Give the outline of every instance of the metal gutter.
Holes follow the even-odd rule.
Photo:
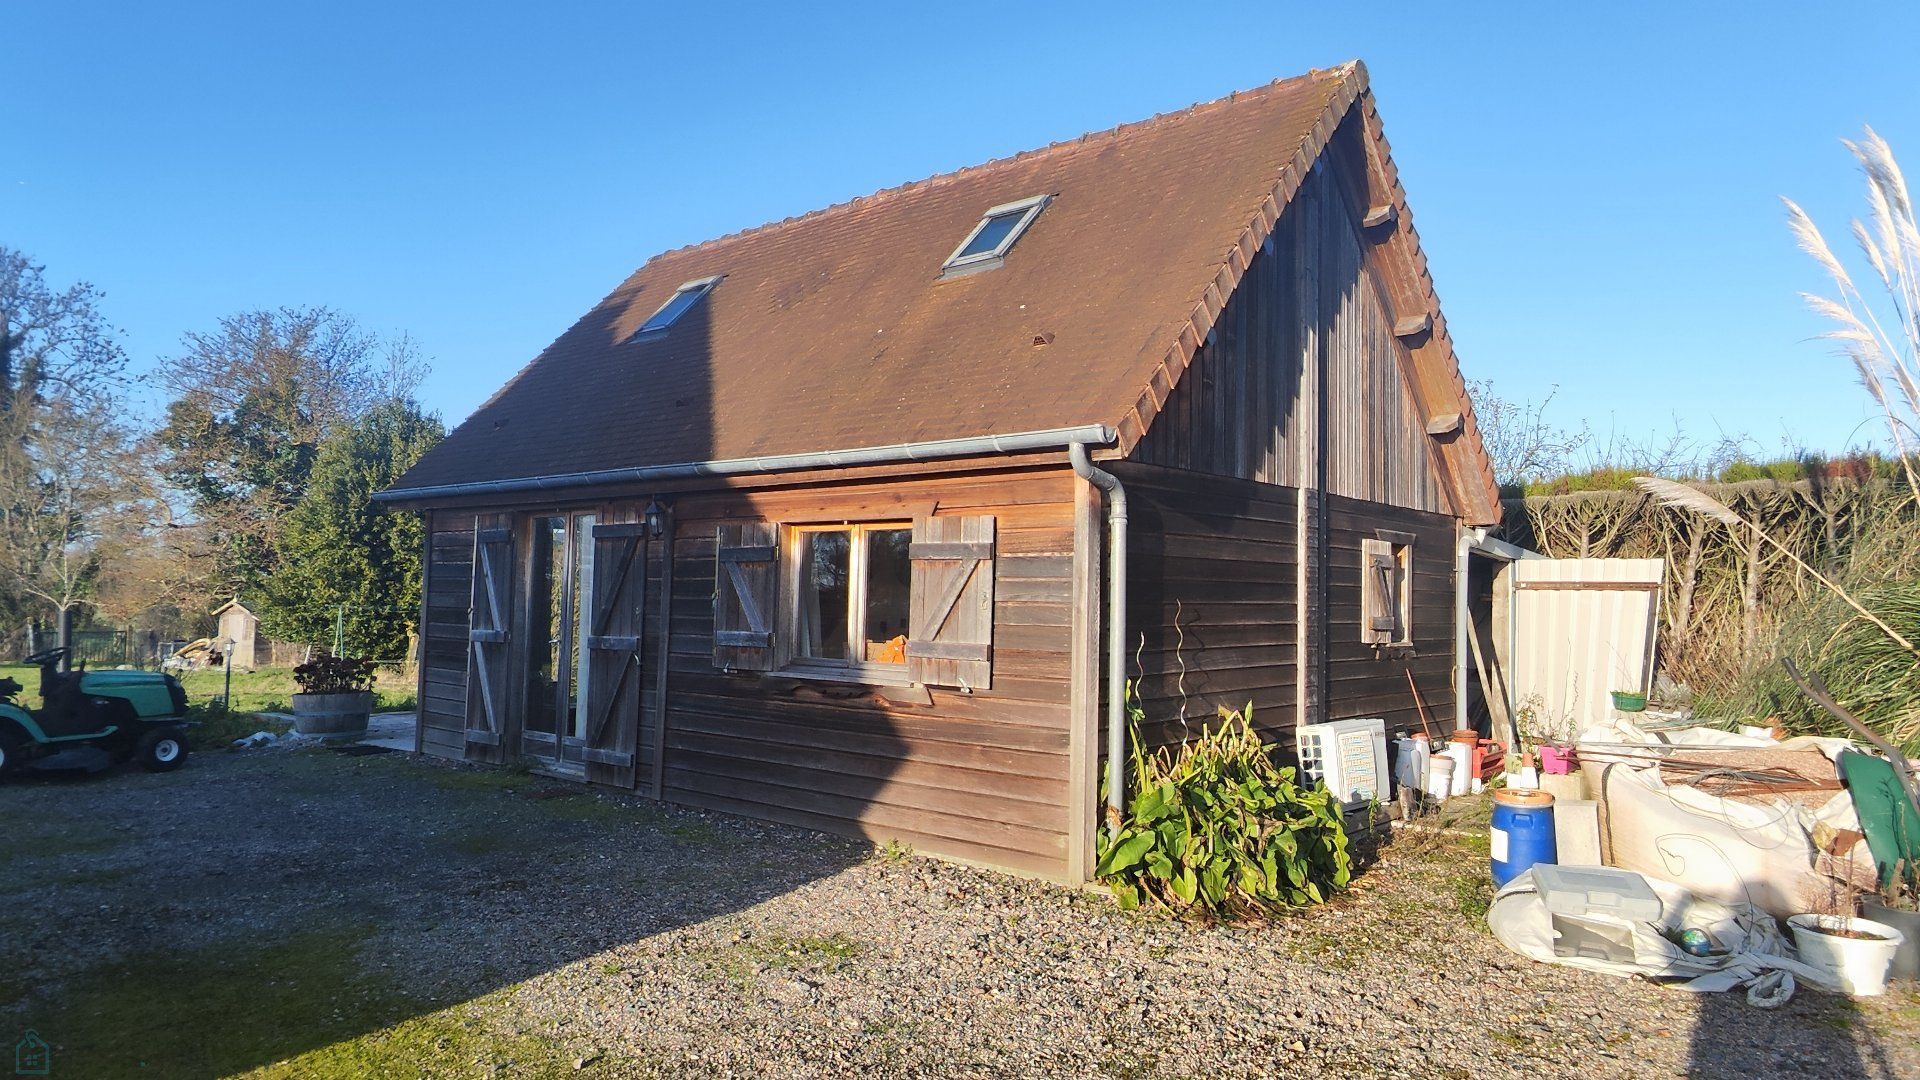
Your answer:
[[[1109,527],[1108,602],[1107,715],[1106,732],[1107,758],[1107,815],[1110,834],[1117,834],[1123,817],[1126,755],[1125,690],[1128,513],[1126,492],[1118,478],[1093,466],[1084,443],[1075,441],[1067,447],[1075,473],[1101,489],[1107,497]]]
[[[374,502],[389,502],[541,491],[614,483],[659,481],[704,477],[722,477],[807,469],[886,464],[1057,449],[1083,444],[1110,445],[1118,438],[1114,429],[1102,423],[1093,425],[829,451],[587,471],[520,478],[390,489],[373,494]]]

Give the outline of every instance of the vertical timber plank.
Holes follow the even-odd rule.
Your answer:
[[[416,633],[416,710],[414,753],[419,754],[425,751],[425,728],[427,713],[428,636],[430,624],[434,526],[433,512],[429,510],[420,512],[422,527],[420,609]]]

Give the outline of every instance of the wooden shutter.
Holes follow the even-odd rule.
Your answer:
[[[1371,644],[1393,644],[1398,637],[1400,601],[1398,565],[1391,542],[1375,539],[1363,539],[1362,544],[1363,566],[1362,590],[1362,641]]]
[[[508,712],[507,685],[511,616],[513,546],[511,529],[490,524],[487,517],[475,518],[473,573],[469,614],[465,754],[470,759],[501,761],[503,724]]]
[[[590,780],[627,788],[634,787],[642,681],[642,622],[644,614],[647,540],[644,522],[593,525],[594,557],[585,642],[588,662],[586,746],[583,752]]]
[[[714,665],[724,669],[762,671],[775,667],[773,622],[777,603],[777,547],[775,526],[765,522],[718,526],[714,622]]]
[[[990,516],[971,517],[928,517],[915,522],[910,552],[912,578],[907,660],[910,679],[924,684],[981,689],[990,688],[993,633],[995,519]]]

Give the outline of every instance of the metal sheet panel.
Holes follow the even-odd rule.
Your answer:
[[[1612,715],[1610,691],[1649,689],[1664,561],[1660,559],[1528,559],[1511,564],[1514,659],[1512,674],[1516,706],[1523,711],[1531,707],[1536,717],[1527,734],[1550,730],[1570,738],[1583,728]]]

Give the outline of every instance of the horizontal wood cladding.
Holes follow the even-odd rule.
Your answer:
[[[1457,525],[1451,517],[1335,496],[1328,498],[1329,582],[1328,720],[1376,716],[1386,719],[1389,734],[1420,729],[1419,713],[1406,675],[1411,671],[1436,736],[1450,730],[1453,707],[1453,562]],[[1380,530],[1412,537],[1413,545],[1410,601],[1412,650],[1380,649],[1362,642],[1362,540],[1377,538]]]
[[[679,496],[676,501],[664,787],[665,798],[691,805],[873,839],[896,839],[927,852],[1057,878],[1066,877],[1069,670],[1074,536],[1072,474],[1059,469]],[[933,516],[994,518],[991,688],[968,693],[936,687],[891,688],[807,678],[788,672],[725,672],[713,663],[717,527],[759,521],[782,525],[916,521]]]
[[[1407,376],[1411,360],[1395,331],[1395,316],[1366,263],[1368,246],[1335,174],[1340,166],[1327,160],[1315,168],[1251,263],[1208,337],[1132,457],[1139,462],[1298,488],[1305,482],[1301,441],[1315,439],[1312,393],[1316,373],[1324,390],[1326,485],[1331,493],[1392,505],[1439,511],[1446,507],[1423,416]]]
[[[423,752],[459,761],[465,754],[466,655],[468,646],[468,605],[471,592],[474,535],[472,514],[459,511],[434,511],[427,516],[427,559],[422,650],[421,697],[418,707]]]
[[[1214,716],[1218,707],[1241,708],[1252,702],[1256,727],[1275,742],[1290,746],[1294,724],[1296,625],[1295,491],[1258,482],[1130,463],[1117,463],[1111,468],[1126,484],[1129,506],[1128,640],[1130,665],[1148,721],[1141,734],[1152,745],[1177,740]]]

